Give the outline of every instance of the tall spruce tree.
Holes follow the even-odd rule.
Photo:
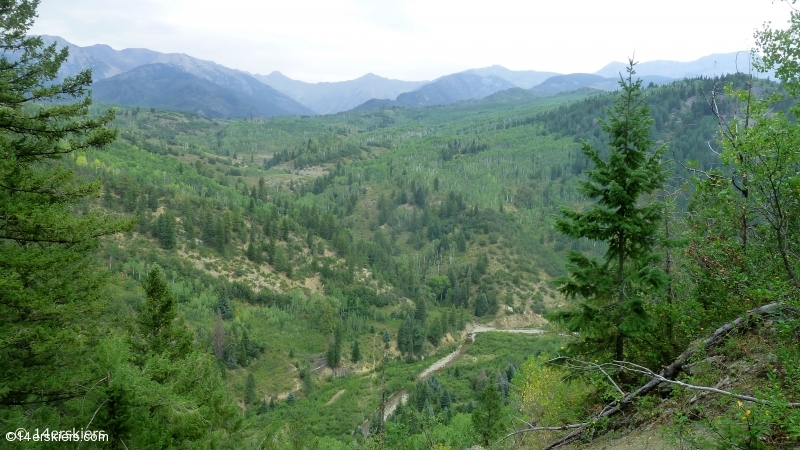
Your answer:
[[[92,77],[88,70],[56,82],[58,70],[68,57],[68,48],[57,49],[56,45],[45,46],[40,37],[27,35],[36,16],[37,0],[0,1],[0,165],[0,406],[53,404],[84,395],[98,374],[89,374],[87,364],[101,328],[96,319],[103,310],[103,271],[94,268],[89,252],[97,246],[99,237],[130,228],[130,224],[112,221],[97,212],[76,216],[72,206],[86,198],[100,196],[100,182],[82,182],[60,161],[92,149],[101,149],[115,139],[116,131],[107,126],[114,117],[111,111],[92,119],[89,115],[90,97],[85,94]]]
[[[502,398],[495,383],[489,383],[489,385],[483,389],[480,395],[480,403],[471,413],[471,421],[474,429],[480,437],[482,445],[487,446],[502,435],[505,430]]]
[[[145,301],[138,311],[137,318],[141,340],[139,346],[144,353],[151,354],[162,354],[174,360],[184,357],[191,349],[191,337],[184,323],[178,318],[176,301],[172,292],[169,287],[164,273],[160,266],[155,263],[142,284],[146,294]]]
[[[655,250],[663,208],[660,203],[651,200],[647,197],[662,189],[666,175],[661,159],[667,147],[662,146],[652,151],[653,143],[649,133],[653,123],[639,79],[634,78],[634,62],[630,59],[626,77],[620,77],[620,91],[607,120],[602,120],[602,128],[609,136],[607,158],[603,158],[599,150],[584,141],[582,151],[594,165],[581,183],[580,192],[596,203],[584,212],[561,208],[563,216],[556,218],[556,229],[573,239],[586,238],[608,244],[602,260],[591,259],[574,251],[569,253],[567,269],[570,276],[560,278],[560,291],[569,298],[580,299],[576,309],[555,314],[551,318],[565,325],[568,330],[581,333],[581,340],[572,348],[581,353],[604,353],[618,360],[625,359],[625,341],[648,330],[650,320],[644,299],[648,291],[662,287],[667,279],[657,263],[659,259]]]

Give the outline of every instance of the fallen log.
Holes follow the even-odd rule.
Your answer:
[[[548,445],[543,450],[553,449],[576,441],[588,426],[601,419],[613,416],[621,411],[639,397],[648,393],[654,389],[666,379],[672,380],[680,373],[684,365],[700,348],[709,348],[721,342],[728,334],[750,318],[772,314],[781,308],[784,303],[776,302],[752,310],[740,317],[719,327],[707,338],[696,344],[692,345],[673,361],[673,363],[666,367],[657,375],[651,378],[650,381],[635,391],[624,396],[620,399],[606,405],[600,413],[568,434]]]

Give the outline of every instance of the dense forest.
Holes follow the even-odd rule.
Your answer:
[[[0,4],[0,48],[17,58],[0,58],[0,414],[7,448],[55,448],[81,437],[85,448],[160,448],[391,449],[544,448],[657,426],[664,446],[675,448],[795,448],[800,442],[800,153],[796,98],[800,92],[800,14],[794,12],[789,30],[764,29],[755,34],[764,69],[776,69],[778,83],[741,74],[681,80],[664,86],[642,86],[633,60],[616,93],[588,89],[537,97],[494,96],[439,107],[378,109],[319,116],[219,119],[154,108],[91,103],[89,72],[53,82],[68,53],[29,35],[37,1]],[[440,358],[447,360],[438,371],[425,371]]]

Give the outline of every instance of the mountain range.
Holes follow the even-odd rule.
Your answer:
[[[636,65],[636,71],[639,76],[656,75],[676,79],[690,78],[702,76],[710,77],[739,72],[747,73],[751,69],[749,52],[742,51],[740,52],[711,54],[690,62],[680,62],[665,60],[659,60],[643,62]],[[612,62],[595,72],[596,75],[618,79],[619,75],[626,73],[627,63],[617,62]],[[769,72],[761,76],[775,77],[773,72]]]
[[[414,90],[428,83],[428,81],[405,81],[389,79],[370,73],[356,79],[338,82],[331,82],[309,83],[292,79],[276,71],[266,75],[253,75],[256,79],[284,93],[320,114],[330,114],[351,109],[371,99],[395,99],[400,94]]]
[[[70,47],[70,56],[59,72],[60,79],[86,69],[92,69],[94,78],[93,95],[97,101],[189,111],[210,117],[230,117],[331,114],[343,111],[393,107],[426,107],[482,98],[510,89],[525,89],[538,96],[554,94],[584,88],[615,90],[627,64],[613,61],[594,73],[562,74],[530,70],[516,71],[497,65],[446,75],[431,81],[408,81],[389,79],[371,73],[353,80],[334,82],[310,83],[292,79],[277,71],[267,75],[253,74],[182,54],[173,53],[167,54],[141,48],[115,50],[106,45],[78,46],[56,36],[41,36],[45,42]],[[709,55],[692,62],[660,61],[642,62],[635,67],[644,84],[660,85],[683,77],[712,76],[748,69],[749,55],[745,52]]]

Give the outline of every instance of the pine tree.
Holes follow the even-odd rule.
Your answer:
[[[225,289],[223,288],[220,293],[218,299],[217,308],[223,320],[229,320],[233,318],[234,312],[227,293]]]
[[[442,393],[440,400],[440,408],[444,410],[450,408],[452,401],[451,396],[448,390],[445,388]]]
[[[219,308],[216,312],[214,330],[212,336],[212,350],[216,358],[221,361],[223,358],[226,346],[225,339],[225,332],[223,319]]]
[[[185,325],[178,319],[176,302],[173,294],[168,286],[163,270],[154,263],[143,283],[146,296],[144,303],[138,310],[137,319],[141,340],[138,345],[143,353],[152,354],[163,354],[174,360],[185,356],[191,348],[191,338]]]
[[[257,402],[256,385],[254,376],[252,373],[248,373],[245,384],[245,391],[244,400],[246,404],[254,404]]]
[[[76,180],[73,172],[60,163],[60,159],[71,154],[81,154],[90,149],[102,149],[114,140],[116,132],[107,126],[115,117],[111,111],[89,118],[90,96],[85,96],[92,77],[88,70],[56,83],[59,67],[67,60],[68,48],[57,49],[55,44],[45,47],[41,38],[27,34],[35,19],[38,0],[17,0],[0,2],[0,171],[0,329],[0,405],[52,404],[83,395],[97,377],[87,372],[92,365],[87,363],[101,330],[96,320],[105,300],[101,294],[105,271],[94,268],[89,252],[97,246],[99,238],[132,227],[131,223],[114,222],[95,212],[80,216],[74,215],[73,206],[85,199],[100,196],[100,182],[85,183]]]
[[[485,293],[480,295],[476,301],[475,312],[475,317],[481,317],[485,315],[489,311],[489,307],[487,297]]]
[[[585,213],[562,208],[563,217],[556,218],[556,229],[574,239],[584,238],[607,243],[607,251],[600,262],[573,251],[569,255],[567,269],[570,275],[560,279],[560,291],[570,299],[580,298],[578,309],[556,314],[552,318],[566,326],[569,331],[581,333],[582,339],[575,349],[593,353],[605,353],[621,361],[625,356],[625,340],[646,332],[650,319],[643,300],[647,291],[660,288],[667,279],[657,264],[659,258],[655,252],[663,208],[659,202],[644,202],[648,195],[662,189],[666,176],[661,159],[667,147],[662,146],[651,153],[650,130],[653,122],[641,88],[641,80],[634,78],[634,63],[631,59],[627,78],[619,80],[621,89],[608,120],[602,121],[602,128],[609,136],[607,160],[602,158],[599,150],[584,142],[582,151],[596,166],[586,173],[588,179],[581,182],[580,192],[588,198],[597,200]]]
[[[159,243],[163,249],[173,249],[176,245],[176,221],[175,217],[171,212],[167,211],[159,216],[157,223],[157,228]]]
[[[413,329],[414,325],[411,316],[407,316],[404,321],[397,333],[398,349],[404,353],[408,353],[413,351]]]
[[[483,390],[480,396],[480,403],[472,412],[471,418],[473,426],[476,431],[481,437],[481,441],[484,446],[487,446],[504,432],[505,428],[503,424],[504,417],[502,413],[503,406],[501,396],[495,383],[490,383]]]
[[[352,346],[351,351],[351,361],[354,363],[358,363],[361,359],[361,354],[359,346],[358,340],[355,340]]]
[[[391,340],[391,335],[388,329],[386,331],[385,329],[382,338],[383,343],[384,341],[384,345],[385,349],[388,349],[389,343]]]
[[[326,362],[329,367],[334,369],[339,367],[341,363],[341,359],[342,355],[341,353],[342,347],[342,334],[341,330],[337,327],[334,331],[334,339],[330,344],[328,349],[326,353]]]
[[[418,323],[423,324],[427,321],[427,308],[425,300],[422,298],[418,298],[415,302],[414,320]]]
[[[236,368],[238,364],[237,352],[237,348],[236,343],[234,339],[230,339],[227,344],[225,351],[225,365],[227,369],[232,370]]]

